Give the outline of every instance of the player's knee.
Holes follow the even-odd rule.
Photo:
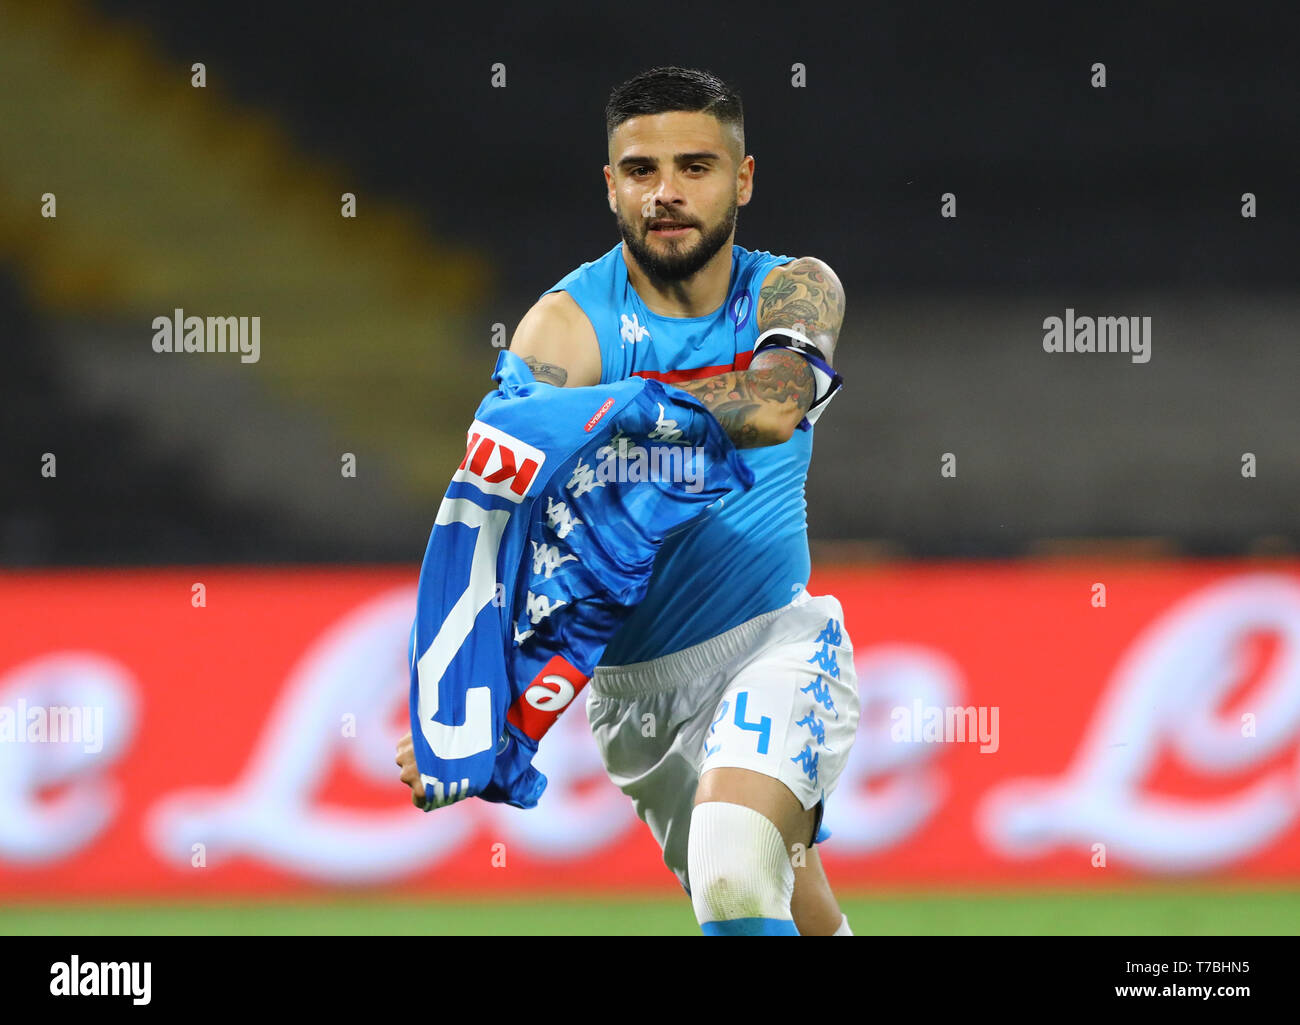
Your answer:
[[[761,813],[742,805],[720,802],[708,802],[695,806],[691,819],[688,852],[688,867],[692,900],[698,922],[709,931],[709,923],[745,922],[754,932],[794,932],[790,904],[794,886],[794,871],[777,827]]]

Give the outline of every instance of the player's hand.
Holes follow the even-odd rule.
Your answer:
[[[401,769],[400,780],[412,788],[411,800],[415,807],[423,810],[426,804],[424,786],[421,780],[414,753],[412,735],[409,731],[399,742],[397,746],[397,755],[395,762]]]

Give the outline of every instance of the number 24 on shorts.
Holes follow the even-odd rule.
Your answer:
[[[757,750],[759,754],[768,754],[771,729],[771,717],[763,716],[752,722],[747,720],[747,707],[748,691],[740,691],[735,696],[734,723],[739,729],[758,733]],[[713,735],[718,723],[726,716],[728,703],[724,701],[717,717],[710,726],[709,737]],[[721,745],[710,746],[706,737],[705,756],[713,754]]]

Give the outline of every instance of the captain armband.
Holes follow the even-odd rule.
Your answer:
[[[815,381],[815,396],[812,404],[797,428],[808,431],[821,414],[824,408],[843,385],[843,379],[826,361],[820,350],[803,334],[793,328],[779,327],[762,332],[756,341],[753,352],[756,357],[760,352],[775,348],[784,349],[798,354],[810,365]]]

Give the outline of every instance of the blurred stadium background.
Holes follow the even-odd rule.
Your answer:
[[[471,805],[419,816],[391,766],[405,710],[404,648],[417,569],[437,504],[504,337],[541,292],[618,241],[603,195],[603,106],[611,86],[657,63],[707,67],[740,86],[756,170],[756,199],[739,214],[739,245],[829,261],[849,293],[838,363],[848,388],[819,426],[808,495],[815,591],[842,597],[868,716],[829,815],[825,861],[858,933],[1294,933],[1300,918],[1300,373],[1298,272],[1296,14],[945,7],[904,12],[826,9],[791,24],[684,5],[672,13],[597,5],[288,8],[210,0],[0,1],[0,622],[0,707],[85,706],[104,710],[103,749],[0,741],[0,932],[697,932],[689,906],[625,801],[605,779],[577,710],[542,750],[552,787],[535,812]],[[1152,318],[1152,359],[1043,352],[1043,319],[1065,312]],[[260,316],[261,358],[153,353],[151,321],[178,309],[200,316]],[[999,709],[997,749],[891,740],[891,710],[915,706]],[[948,191],[959,216],[939,217]]]

